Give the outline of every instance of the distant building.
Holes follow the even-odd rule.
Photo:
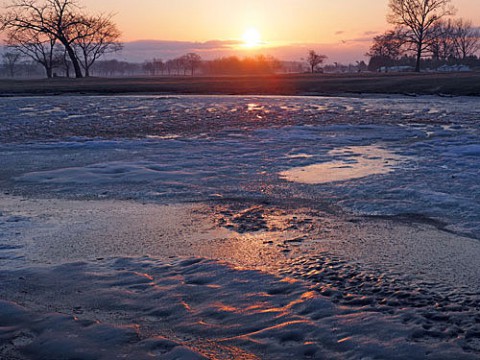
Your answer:
[[[412,66],[392,66],[388,67],[384,66],[378,69],[378,72],[382,72],[386,73],[391,72],[414,72],[415,68]]]
[[[469,66],[463,65],[444,65],[437,68],[437,71],[442,72],[467,72],[471,71],[471,68]]]

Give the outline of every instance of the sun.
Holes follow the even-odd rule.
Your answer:
[[[248,48],[252,48],[260,46],[262,42],[261,35],[257,29],[253,28],[248,28],[244,33],[242,37],[243,41],[243,46]]]

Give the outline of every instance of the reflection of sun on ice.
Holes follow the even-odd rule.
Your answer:
[[[257,29],[253,28],[248,28],[245,32],[242,37],[244,44],[245,47],[251,48],[256,47],[261,45],[261,36]]]

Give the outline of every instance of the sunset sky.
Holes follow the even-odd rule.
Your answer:
[[[384,31],[388,26],[386,19],[388,0],[382,0],[230,0],[141,0],[134,2],[130,0],[82,0],[88,9],[116,13],[115,19],[123,33],[123,40],[127,42],[142,40],[157,40],[157,42],[146,42],[134,44],[132,48],[127,47],[124,57],[141,57],[151,52],[152,56],[167,58],[185,51],[196,51],[206,58],[241,52],[246,54],[254,52],[268,53],[284,59],[299,59],[305,48],[313,48],[329,56],[329,61],[340,61],[347,62],[362,58],[369,47],[373,36]],[[453,3],[458,10],[457,16],[469,19],[480,26],[480,0],[454,0]],[[261,49],[237,46],[236,42],[243,42],[242,37],[249,28],[256,28],[262,39]]]

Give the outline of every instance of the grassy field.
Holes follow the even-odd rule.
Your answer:
[[[469,73],[448,73],[442,74],[434,73],[416,74],[408,73],[386,74],[369,73],[353,74],[308,74],[253,76],[221,77],[139,77],[68,79],[64,78],[32,80],[0,80],[0,96],[25,95],[93,94],[144,94],[148,93],[161,94],[194,94],[213,95],[217,94],[234,95],[333,95],[364,94],[429,94],[467,96],[480,96],[480,71]]]

